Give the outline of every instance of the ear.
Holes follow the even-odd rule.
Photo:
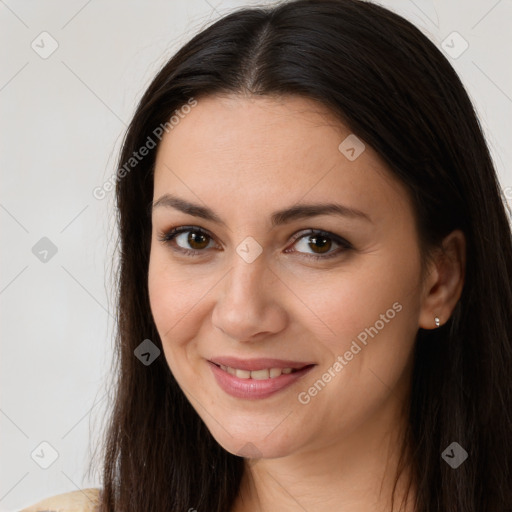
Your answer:
[[[419,327],[426,329],[436,328],[435,317],[439,318],[441,326],[448,321],[461,295],[464,283],[466,260],[466,240],[462,230],[454,230],[443,239],[442,246],[437,251],[430,265],[430,270],[423,283],[423,291],[419,319]]]

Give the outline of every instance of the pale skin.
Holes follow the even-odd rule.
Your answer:
[[[435,329],[435,315],[444,324],[449,319],[462,291],[465,261],[465,237],[458,229],[447,236],[422,281],[418,236],[408,195],[370,145],[352,162],[337,147],[351,132],[322,105],[302,97],[255,97],[234,95],[198,98],[198,104],[163,138],[157,153],[154,180],[154,203],[166,193],[210,209],[225,223],[217,223],[165,205],[153,208],[153,228],[148,281],[152,313],[163,344],[165,357],[174,377],[219,444],[232,453],[255,457],[247,460],[241,490],[232,512],[280,511],[343,512],[391,511],[390,499],[410,384],[411,356],[418,328]],[[290,386],[267,398],[251,400],[229,396],[217,383],[206,360],[220,354],[244,359],[262,357],[314,362],[313,370]],[[306,405],[298,400],[349,348],[358,335],[371,326],[396,303],[403,307],[367,343]],[[330,213],[300,218],[272,227],[270,221],[273,212],[293,206],[320,203],[337,203],[363,212],[370,220]],[[158,237],[172,228],[189,225],[194,234],[199,227],[208,235],[191,246],[190,231],[165,244]],[[248,236],[260,245],[262,253],[249,264],[236,250]],[[325,248],[315,243],[307,229],[321,230],[350,242],[352,249],[343,249],[331,235]],[[406,475],[405,471],[396,492],[397,512]],[[198,251],[196,257],[178,252],[178,248]],[[310,256],[336,253],[333,257],[315,260]]]

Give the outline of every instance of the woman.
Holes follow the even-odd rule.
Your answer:
[[[437,48],[414,25],[380,6],[357,0],[297,0],[266,9],[244,9],[226,16],[194,37],[162,68],[142,98],[124,140],[117,179],[121,260],[119,283],[118,383],[105,449],[102,492],[97,495],[99,511],[259,511],[276,510],[339,511],[471,512],[512,510],[512,377],[512,241],[505,203],[483,135],[470,100],[454,70]]]

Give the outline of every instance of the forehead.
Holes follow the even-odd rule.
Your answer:
[[[243,159],[240,166],[240,171],[253,171],[255,167],[260,167],[270,163],[277,171],[281,166],[277,165],[281,157],[286,156],[288,160],[302,161],[304,157],[317,160],[319,151],[333,145],[337,151],[337,141],[351,132],[334,118],[324,106],[309,99],[298,97],[250,97],[235,95],[223,96],[211,96],[199,99],[197,104],[172,130],[165,134],[158,151],[158,156],[172,156],[173,152],[180,160],[185,158],[206,163],[218,156],[224,161]]]
[[[213,207],[226,208],[226,201],[248,209],[308,200],[334,200],[357,204],[356,208],[383,209],[407,201],[405,190],[393,177],[378,154],[367,144],[355,159],[349,159],[341,149],[357,140],[348,128],[341,123],[326,107],[310,99],[296,96],[284,97],[246,97],[234,96],[212,96],[198,99],[197,104],[163,137],[158,149],[155,167],[154,198],[169,191],[178,192],[189,198],[206,199]],[[358,154],[362,147],[356,147]]]

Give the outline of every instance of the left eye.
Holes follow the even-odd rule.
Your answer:
[[[310,249],[314,253],[285,249],[286,253],[295,252],[302,253],[306,258],[321,259],[325,259],[339,254],[344,251],[352,248],[351,244],[347,241],[340,237],[331,233],[319,230],[310,229],[295,236],[293,246],[302,246],[302,249]],[[207,232],[200,228],[192,226],[182,226],[184,227],[174,228],[167,232],[159,234],[158,239],[162,242],[170,245],[173,249],[188,255],[197,256],[206,249],[215,247],[215,243],[213,239]]]
[[[342,238],[331,233],[319,230],[315,230],[311,229],[306,232],[299,235],[293,245],[300,246],[302,244],[302,249],[309,249],[313,250],[313,254],[304,253],[309,257],[316,259],[324,259],[335,256],[347,250],[352,248],[351,244]],[[337,250],[331,251],[333,244],[338,247]],[[303,252],[301,251],[291,251],[294,252]],[[286,252],[291,252],[287,250]]]

